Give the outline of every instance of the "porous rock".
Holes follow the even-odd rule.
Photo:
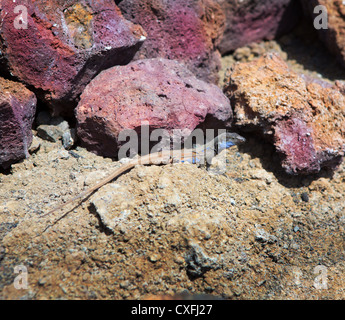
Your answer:
[[[264,0],[244,1],[222,0],[217,0],[225,13],[226,17],[226,25],[223,37],[218,47],[222,55],[255,41],[259,41],[265,39],[271,40],[288,32],[297,24],[301,16],[301,9],[297,0]]]
[[[115,65],[128,63],[138,49],[144,39],[146,34],[141,27],[124,19],[114,1],[108,0],[89,1],[85,0],[62,1],[56,0],[43,1],[24,0],[19,3],[12,1],[1,1],[0,6],[0,15],[1,19],[0,38],[1,62],[5,64],[8,72],[22,82],[32,87],[39,98],[43,100],[51,106],[54,115],[63,114],[71,114],[76,104],[76,100],[88,82],[98,73],[102,70]]]
[[[126,66],[117,66],[104,71],[91,81],[82,94],[81,99],[76,110],[77,124],[77,132],[83,146],[100,155],[112,157],[117,156],[117,150],[120,144],[118,140],[119,133],[124,130],[131,129],[139,132],[143,123],[147,123],[151,129],[165,129],[169,134],[178,129],[181,134],[180,138],[187,137],[197,126],[203,124],[207,116],[207,121],[213,124],[217,123],[227,128],[231,124],[232,114],[229,100],[216,85],[206,83],[198,79],[185,66],[177,61],[158,58],[134,61]]]
[[[282,159],[282,166],[288,174],[310,174],[319,172],[322,167],[336,169],[345,153],[345,97],[334,87],[322,86],[314,82],[306,83],[304,79],[289,69],[286,63],[277,54],[268,54],[248,63],[239,63],[235,65],[226,81],[225,92],[231,99],[234,110],[234,118],[236,125],[247,131],[258,132],[266,139],[273,142]]]
[[[177,60],[185,63],[190,70],[199,78],[205,81],[215,83],[219,80],[218,72],[221,66],[220,59],[220,55],[216,47],[222,36],[225,24],[225,16],[219,5],[213,0],[123,0],[118,5],[126,18],[133,22],[141,25],[148,34],[147,39],[136,55],[134,59],[155,58],[159,57]]]
[[[7,169],[12,164],[26,157],[28,157],[29,153],[28,151],[33,138],[31,129],[36,108],[36,96],[23,85],[0,77],[0,167]]]

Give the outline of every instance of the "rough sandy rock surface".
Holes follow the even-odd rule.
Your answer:
[[[124,0],[119,2],[119,6],[125,17],[129,20],[142,26],[148,34],[147,39],[136,55],[134,59],[155,58],[159,57],[176,60],[183,62],[197,77],[205,81],[216,83],[218,80],[218,72],[221,66],[220,55],[217,48],[223,34],[225,23],[225,17],[223,12],[215,0]]]
[[[236,49],[233,54],[222,57],[222,68],[220,72],[220,84],[223,84],[224,77],[227,73],[227,70],[237,62],[249,62],[269,52],[274,52],[279,54],[286,62],[292,70],[301,75],[306,75],[312,78],[327,82],[333,86],[335,80],[341,79],[345,80],[345,73],[344,69],[338,61],[329,52],[319,40],[318,34],[310,22],[305,21],[297,26],[292,32],[282,37],[276,41],[264,41],[257,43],[251,43],[243,47]]]
[[[344,299],[345,276],[344,249],[344,193],[345,169],[344,164],[333,174],[323,170],[316,176],[298,178],[284,175],[271,145],[249,138],[248,143],[216,159],[228,167],[224,175],[212,175],[204,169],[185,164],[145,167],[138,167],[97,192],[41,235],[44,230],[68,211],[56,212],[53,216],[39,219],[39,214],[75,195],[120,165],[78,148],[68,153],[56,144],[39,140],[41,148],[24,162],[14,165],[12,171],[0,172],[0,298],[5,299],[16,298],[31,299],[56,298],[103,299],[130,299],[162,294],[206,293],[219,297],[238,299]],[[345,79],[344,73],[322,49],[287,37],[279,44],[271,42],[243,48],[236,53],[245,53],[248,58],[281,46],[286,50],[288,62],[298,70],[317,76],[322,73],[328,80]],[[28,271],[28,289],[18,290],[14,288],[14,266],[25,265]],[[223,58],[224,69],[240,56],[234,56]],[[99,214],[110,219],[102,221]]]
[[[20,9],[15,1],[2,1],[0,5],[1,26],[0,35],[1,60],[5,63],[8,72],[22,82],[33,88],[40,98],[50,105],[54,114],[71,114],[76,100],[89,81],[102,70],[115,65],[128,63],[140,46],[145,38],[146,34],[141,27],[126,20],[112,0],[84,1],[63,1],[53,0],[41,2],[26,0],[19,4],[25,7]],[[26,26],[19,23],[20,14],[28,20]]]
[[[232,112],[229,100],[218,86],[200,80],[180,62],[159,58],[135,61],[125,66],[117,66],[104,71],[91,81],[82,94],[76,112],[78,135],[82,143],[88,150],[104,156],[113,157],[117,156],[118,147],[125,142],[119,140],[119,135],[126,130],[135,130],[140,133],[142,125],[149,124],[150,130],[157,129],[164,129],[171,137],[175,131],[175,141],[188,137],[195,128],[206,120],[213,123],[204,124],[216,129],[216,125],[223,127],[229,127],[232,119]]]
[[[0,167],[7,169],[14,163],[24,158],[29,156],[29,150],[32,140],[32,130],[31,130],[35,115],[37,99],[35,95],[23,85],[17,82],[10,81],[0,77]]]
[[[236,64],[231,71],[224,87],[224,91],[231,100],[234,110],[235,124],[244,130],[259,133],[266,139],[272,141],[282,158],[282,165],[286,172],[293,174],[308,174],[317,172],[324,166],[335,169],[342,160],[345,150],[345,98],[341,92],[335,88],[324,87],[316,83],[308,83],[294,71],[290,70],[288,66],[278,54],[270,53],[250,62]]]
[[[119,164],[92,154],[81,148],[69,153],[57,145],[42,140],[40,150],[22,163],[13,166],[12,173],[1,174],[0,208],[1,246],[0,282],[2,299],[75,299],[136,299],[157,294],[194,293],[206,293],[225,298],[277,299],[282,298],[316,299],[321,298],[344,298],[344,231],[345,223],[343,198],[345,173],[344,166],[331,177],[330,173],[322,172],[319,176],[301,179],[286,177],[277,166],[273,151],[269,145],[260,145],[250,140],[240,151],[236,147],[219,156],[217,160],[226,164],[226,172],[221,175],[214,175],[202,168],[187,164],[144,167],[140,166],[100,190],[72,211],[66,210],[41,219],[40,215],[94,183]],[[18,265],[25,265],[28,271],[28,289],[16,290],[13,284],[15,278],[14,267]],[[108,213],[109,222],[99,219],[104,212]],[[68,212],[62,219],[53,223]],[[321,271],[315,268],[321,265]]]

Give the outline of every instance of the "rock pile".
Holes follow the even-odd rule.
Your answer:
[[[76,121],[77,137],[66,137],[65,148],[70,148],[78,137],[84,146],[100,155],[116,157],[119,145],[118,137],[121,130],[132,129],[139,131],[144,122],[154,129],[179,129],[185,138],[196,127],[230,128],[233,114],[228,97],[232,99],[236,126],[243,131],[257,131],[273,143],[282,157],[282,165],[287,172],[293,174],[308,174],[317,172],[324,167],[335,169],[344,155],[343,108],[343,84],[327,85],[290,72],[278,57],[266,57],[248,64],[238,64],[232,72],[224,94],[214,85],[218,83],[221,55],[254,41],[275,38],[291,30],[301,19],[303,10],[298,0],[233,1],[227,0],[134,0],[68,1],[50,0],[44,4],[31,0],[26,0],[19,3],[3,0],[0,5],[1,26],[0,35],[0,64],[3,77],[21,82],[32,91],[43,106],[49,107],[52,116],[67,116]],[[343,25],[344,25],[342,1],[313,0],[303,4],[304,13],[311,15],[316,5],[325,5],[329,19],[329,30],[320,30],[320,35],[330,50],[344,60]],[[30,146],[29,122],[25,122],[25,135],[19,129],[14,139],[5,123],[11,118],[4,108],[2,126],[3,160],[3,167],[28,155],[25,147],[15,147],[24,150],[21,157],[6,141],[22,141]],[[22,111],[24,118],[31,119],[35,97],[31,97],[29,111]],[[44,137],[48,128],[40,127],[37,131]],[[5,102],[13,109],[13,101]],[[17,91],[23,91],[20,83]]]

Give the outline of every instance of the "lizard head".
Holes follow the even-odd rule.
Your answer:
[[[243,143],[247,140],[244,138],[236,133],[232,133],[228,132],[222,134],[217,137],[217,144],[218,152],[222,152],[221,151],[230,147],[234,145],[238,145]]]

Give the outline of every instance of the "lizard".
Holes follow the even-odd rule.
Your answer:
[[[81,199],[82,199],[91,194],[106,184],[117,178],[137,165],[150,165],[174,163],[181,163],[188,162],[194,164],[209,164],[214,156],[223,150],[235,145],[241,144],[245,142],[245,138],[236,133],[225,132],[221,134],[206,144],[189,149],[173,150],[163,150],[155,153],[151,153],[131,160],[126,164],[123,165],[96,184],[60,205],[54,208],[48,212],[40,216],[40,218],[50,215],[55,212],[62,209],[69,204]]]

